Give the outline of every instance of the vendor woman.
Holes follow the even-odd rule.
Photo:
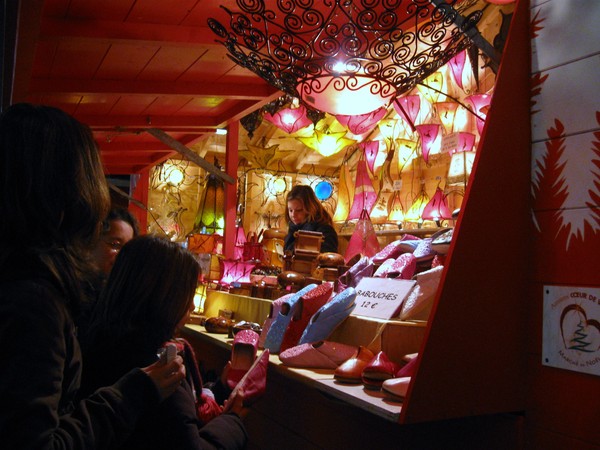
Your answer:
[[[294,251],[295,240],[294,233],[301,230],[306,231],[321,232],[324,238],[322,242],[320,250],[322,253],[327,252],[338,252],[338,237],[333,225],[333,221],[331,216],[324,208],[316,196],[313,190],[310,186],[302,185],[295,185],[288,194],[286,199],[288,212],[287,218],[289,227],[284,246],[285,251]]]

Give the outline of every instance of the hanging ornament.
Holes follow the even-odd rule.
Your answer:
[[[351,209],[349,214],[347,220],[358,219],[364,209],[369,214],[374,205],[377,196],[370,178],[369,177],[366,162],[364,158],[361,158],[357,164],[357,169],[353,200]]]

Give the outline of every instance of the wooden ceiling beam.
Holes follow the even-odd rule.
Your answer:
[[[158,127],[162,129],[169,129],[172,131],[177,131],[177,129],[198,133],[214,131],[218,126],[217,120],[206,116],[174,116],[150,115],[81,115],[75,114],[75,117],[81,122],[86,124],[96,131],[111,131],[129,128],[142,129],[153,127]]]
[[[69,42],[86,41],[102,42],[107,44],[133,42],[140,44],[179,46],[189,47],[196,46],[221,45],[216,42],[217,36],[208,26],[187,26],[102,20],[79,18],[65,18],[45,17],[41,24],[40,39],[45,41],[56,40],[69,40]]]
[[[119,80],[95,80],[43,78],[33,78],[30,84],[29,90],[31,94],[58,94],[81,95],[107,94],[126,95],[178,96],[187,97],[216,97],[235,100],[253,100],[262,101],[265,97],[280,96],[281,92],[264,82],[253,84],[250,88],[247,84],[233,83],[211,83],[204,81],[195,83],[189,82],[174,82],[170,81],[160,82],[133,80],[129,81]]]

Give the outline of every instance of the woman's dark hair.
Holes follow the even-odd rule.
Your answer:
[[[315,222],[320,224],[333,226],[333,220],[330,214],[325,209],[317,198],[313,190],[310,186],[302,185],[295,185],[286,196],[286,203],[292,200],[300,200],[308,214],[308,222]],[[290,221],[289,214],[286,214],[286,219],[289,224]]]
[[[78,280],[81,274],[88,270],[87,261],[88,250],[98,237],[101,220],[107,215],[110,199],[97,147],[90,130],[65,112],[51,107],[21,103],[7,108],[0,117],[0,207],[2,211],[0,219],[0,270],[6,269],[16,257],[39,260],[48,269],[71,301],[78,298]]]
[[[140,234],[139,224],[137,220],[130,211],[124,208],[118,207],[113,207],[109,212],[107,216],[102,223],[102,233],[106,233],[110,230],[110,226],[111,222],[116,221],[120,221],[124,222],[128,224],[132,227],[133,232],[133,236],[136,237]]]
[[[156,348],[172,337],[178,323],[190,309],[200,273],[200,267],[193,254],[179,245],[165,238],[153,235],[145,235],[134,238],[124,245],[117,257],[104,289],[92,313],[87,342],[96,342],[101,339],[104,343],[119,342],[125,337],[136,334],[145,336],[149,348]]]

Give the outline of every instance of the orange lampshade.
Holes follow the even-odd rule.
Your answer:
[[[429,198],[425,190],[422,190],[417,196],[410,207],[405,213],[404,217],[405,221],[411,222],[415,222],[422,223],[422,213],[426,205],[429,201]]]
[[[400,225],[404,220],[404,207],[402,204],[400,197],[400,191],[398,190],[393,193],[390,203],[388,218],[388,222],[393,223]]]
[[[454,102],[438,102],[434,104],[434,107],[446,133],[452,133],[453,131],[454,120],[458,106],[458,103]]]
[[[355,143],[355,141],[345,137],[346,131],[336,132],[315,130],[313,135],[308,137],[298,137],[296,138],[308,147],[316,151],[326,157],[333,155],[339,152],[347,146]]]
[[[352,199],[354,195],[354,187],[351,180],[349,168],[347,164],[343,164],[340,171],[338,190],[338,196],[336,208],[332,219],[336,222],[341,222],[347,219],[350,209]]]

